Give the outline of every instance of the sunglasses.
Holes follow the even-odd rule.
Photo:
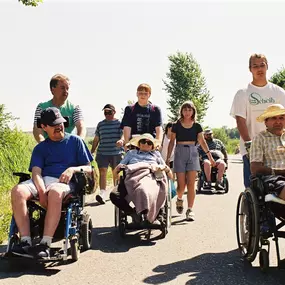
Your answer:
[[[104,115],[112,115],[112,111],[104,111]]]
[[[139,141],[139,144],[146,144],[150,146],[153,145],[153,144],[154,143],[149,140],[143,139]]]

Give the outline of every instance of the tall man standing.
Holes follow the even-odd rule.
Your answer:
[[[97,148],[96,160],[99,170],[99,177],[100,193],[96,196],[96,200],[101,204],[105,204],[106,195],[107,173],[109,165],[113,169],[119,164],[122,158],[123,148],[116,146],[117,142],[121,139],[122,135],[122,130],[120,127],[120,121],[114,117],[115,113],[116,113],[115,108],[112,104],[106,104],[103,109],[104,113],[105,119],[99,122],[96,129],[94,139],[92,145],[91,152],[93,155]],[[116,177],[113,176],[114,185]]]
[[[56,107],[60,112],[63,117],[68,120],[68,125],[65,129],[66,133],[71,133],[76,127],[77,131],[77,135],[84,139],[86,134],[86,128],[84,124],[83,116],[81,108],[77,105],[72,104],[67,98],[68,98],[70,82],[69,78],[61,74],[56,74],[51,78],[50,83],[50,90],[54,98],[46,102],[39,103],[36,109],[34,118],[34,122],[33,133],[34,137],[38,143],[46,139],[47,137],[47,133],[43,129],[38,127],[37,123],[40,118],[42,110],[43,110],[49,107]]]
[[[248,150],[252,140],[257,134],[265,129],[265,125],[256,121],[256,118],[270,105],[274,103],[279,103],[285,106],[285,91],[275,84],[268,82],[266,75],[268,68],[268,63],[266,57],[262,54],[254,54],[250,56],[249,63],[249,69],[252,74],[252,82],[248,84],[247,88],[239,90],[236,94],[233,101],[230,113],[236,120],[237,125],[240,135],[240,151],[243,158],[244,172],[244,187],[250,187],[250,167],[247,148]]]
[[[151,95],[151,87],[147,84],[144,83],[139,85],[137,89],[137,93],[138,101],[134,105],[130,105],[125,108],[121,126],[123,128],[124,142],[120,140],[121,144],[127,144],[133,135],[138,135],[146,133],[150,133],[154,137],[160,141],[162,141],[163,130],[162,129],[162,124],[161,111],[159,107],[150,103],[149,99]]]

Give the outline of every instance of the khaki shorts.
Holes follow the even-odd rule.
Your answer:
[[[75,185],[74,183],[64,184],[66,183],[57,182],[60,180],[57,178],[48,176],[44,176],[43,179],[45,185],[48,192],[52,186],[54,186],[65,193],[65,196],[75,190]],[[26,181],[20,183],[20,185],[25,185],[34,197],[35,198],[37,199],[38,197],[38,191],[36,188],[35,184],[34,184],[32,179],[30,179]]]

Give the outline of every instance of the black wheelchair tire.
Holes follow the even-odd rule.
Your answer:
[[[228,193],[229,191],[229,182],[226,176],[224,179],[224,187],[225,193]]]
[[[261,249],[260,253],[259,254],[259,264],[262,271],[262,272],[266,272],[269,268],[269,254],[267,250],[265,249]]]
[[[126,235],[126,223],[124,222],[120,222],[119,225],[118,230],[119,228],[119,233],[121,238],[124,238]]]
[[[242,257],[246,259],[250,262],[254,261],[255,258],[259,249],[259,238],[260,234],[259,223],[259,211],[256,198],[251,189],[247,188],[246,190],[239,195],[237,206],[236,217],[236,231],[238,246],[240,250]],[[240,212],[245,204],[248,209],[248,227],[249,231],[248,238],[248,244],[244,245],[241,236],[244,233],[241,233],[241,216],[245,214]]]
[[[85,214],[81,225],[80,236],[82,248],[82,251],[85,251],[91,248],[92,246],[92,231],[93,227],[92,225],[92,221],[91,217],[87,214]]]
[[[79,246],[78,239],[76,238],[74,238],[70,240],[70,245],[71,257],[72,261],[76,262],[79,258],[80,251]]]
[[[199,177],[197,183],[197,191],[195,192],[200,193],[201,193],[203,182],[202,174],[200,172]]]
[[[15,245],[19,244],[20,240],[20,239],[17,234],[15,234],[10,238],[8,246],[8,251],[6,252],[11,252],[12,249]]]

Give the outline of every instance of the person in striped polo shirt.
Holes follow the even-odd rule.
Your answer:
[[[96,200],[101,204],[105,204],[106,196],[107,172],[109,165],[113,169],[119,164],[122,158],[123,152],[123,147],[119,147],[116,145],[123,145],[121,140],[123,133],[122,129],[120,127],[121,122],[114,117],[116,112],[115,107],[111,104],[106,104],[103,109],[104,113],[105,119],[99,122],[96,129],[94,139],[92,145],[91,152],[93,156],[97,148],[96,160],[99,170],[99,179],[100,191],[98,195],[96,195]],[[113,181],[115,185],[116,177],[113,176]]]

